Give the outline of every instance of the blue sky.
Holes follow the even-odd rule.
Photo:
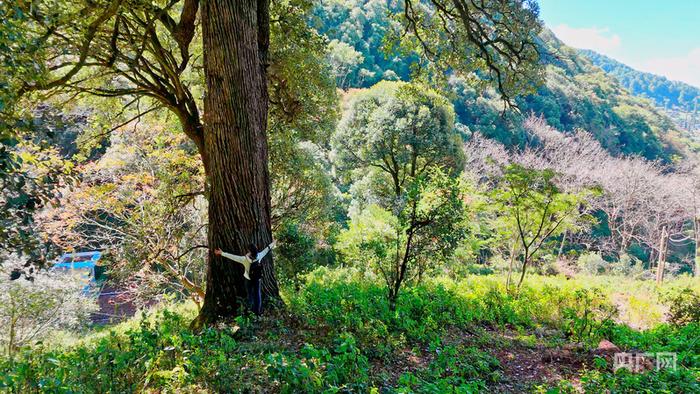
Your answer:
[[[700,87],[700,0],[540,0],[541,17],[562,41],[573,47],[592,49],[623,62],[634,68],[665,76],[670,79],[682,81]]]

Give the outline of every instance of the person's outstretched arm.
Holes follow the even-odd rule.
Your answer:
[[[261,261],[267,254],[270,251],[276,246],[276,241],[273,241],[273,242],[260,252],[257,254],[256,259],[257,261]]]
[[[219,248],[218,248],[214,250],[214,254],[234,261],[239,263],[243,263],[245,260],[245,256],[241,256],[224,252]]]

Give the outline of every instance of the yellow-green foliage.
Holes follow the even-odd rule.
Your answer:
[[[535,304],[531,307],[543,314],[552,316],[552,320],[558,319],[556,305],[563,301],[547,294],[553,293],[552,289],[561,289],[553,294],[572,294],[577,290],[585,288],[592,289],[599,289],[619,310],[618,321],[635,328],[644,329],[653,327],[666,321],[667,299],[681,290],[688,288],[700,294],[700,279],[687,276],[681,276],[667,281],[658,287],[654,281],[645,281],[617,276],[577,276],[573,278],[567,278],[563,276],[543,276],[531,275],[526,278],[525,282],[527,286],[523,291],[532,295],[540,293],[540,298],[535,297]],[[497,275],[471,276],[461,282],[460,288],[470,290],[462,290],[466,297],[478,297],[483,295],[484,287],[496,287],[504,289],[505,276]],[[446,283],[443,279],[439,279],[442,283]]]

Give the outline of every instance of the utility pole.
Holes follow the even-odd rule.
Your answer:
[[[698,188],[699,186],[697,178],[697,174],[698,173],[694,172],[693,177],[691,193],[692,197],[693,215],[693,233],[695,253],[694,258],[694,274],[695,278],[700,277],[700,213],[698,209],[698,205],[697,196],[699,189]],[[697,97],[696,99],[696,108],[697,106]]]
[[[663,281],[664,272],[666,259],[667,247],[668,235],[667,230],[665,225],[662,230],[659,248],[658,263],[657,265],[656,280],[657,285],[660,285]]]
[[[700,277],[700,216],[696,215],[694,221],[694,237],[695,243],[694,274],[695,277]]]

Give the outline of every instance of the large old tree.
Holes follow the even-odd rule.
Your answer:
[[[146,112],[166,108],[176,115],[183,131],[197,147],[206,173],[209,204],[208,245],[243,254],[247,244],[254,242],[260,249],[271,241],[270,185],[267,133],[269,103],[274,103],[285,114],[295,111],[295,102],[285,92],[286,80],[274,75],[275,65],[270,63],[271,9],[277,13],[273,23],[282,24],[289,20],[299,20],[299,14],[312,5],[309,0],[278,0],[271,6],[269,0],[47,0],[21,1],[14,4],[2,3],[3,13],[24,24],[25,39],[17,52],[34,59],[39,76],[23,81],[19,94],[32,98],[37,92],[63,95],[67,98],[84,94],[121,99],[120,103],[134,119]],[[535,65],[539,57],[535,40],[540,27],[535,2],[516,0],[433,0],[426,2],[405,0],[402,5],[403,28],[395,35],[402,49],[418,53],[433,75],[456,72],[493,82],[506,102],[540,77]],[[239,313],[239,299],[246,295],[240,266],[228,263],[210,253],[208,266],[206,295],[199,322],[206,323]],[[266,302],[279,298],[271,255],[264,269],[263,291]],[[293,45],[306,46],[304,37],[285,32],[279,41],[300,40]]]
[[[269,0],[245,0],[241,1],[209,0],[202,3],[202,16],[206,89],[204,107],[206,132],[202,136],[202,154],[210,187],[209,196],[209,244],[242,253],[250,242],[260,249],[272,242],[271,226],[270,181],[268,169],[268,149],[266,132],[268,108],[267,79],[268,53],[270,39],[269,16]],[[232,302],[245,287],[240,265],[233,265],[211,254],[207,277],[207,288],[201,315],[206,322],[219,315],[233,315],[237,304]],[[279,297],[270,254],[268,263],[263,265],[263,292],[269,298]]]
[[[150,109],[136,111],[136,116],[152,109],[167,108],[178,117],[182,130],[197,147],[206,172],[209,204],[208,245],[243,254],[250,242],[261,248],[272,241],[270,221],[270,183],[268,169],[267,123],[268,103],[267,73],[270,30],[268,1],[200,1],[194,0],[160,2],[111,0],[107,1],[77,1],[67,5],[59,1],[28,2],[20,9],[29,17],[28,24],[37,34],[32,49],[44,63],[44,77],[26,83],[22,90],[69,94],[73,93],[112,97],[124,97],[124,105],[151,105]],[[211,322],[222,316],[235,316],[246,293],[241,267],[209,254],[206,295],[200,315],[200,322]],[[279,297],[271,255],[264,267],[263,290],[266,302]],[[204,99],[197,97],[201,84],[200,66],[204,72]],[[195,40],[201,33],[201,44]]]

